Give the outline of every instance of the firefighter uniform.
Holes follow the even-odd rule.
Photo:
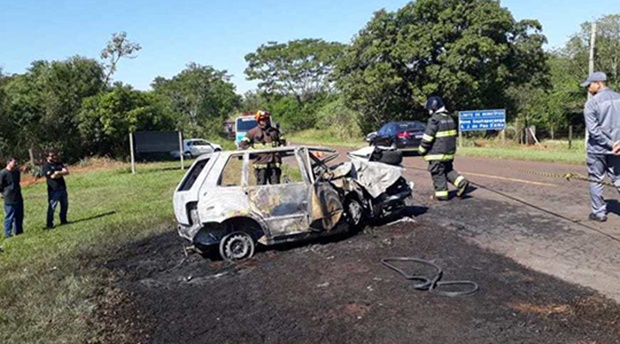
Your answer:
[[[435,192],[435,198],[439,200],[448,200],[449,196],[448,189],[448,181],[458,188],[457,193],[457,197],[463,197],[467,191],[470,183],[453,168],[453,162],[456,151],[456,144],[457,130],[455,122],[445,109],[440,99],[439,108],[427,109],[433,112],[429,120],[419,148],[419,152],[429,164],[428,169],[430,173],[434,184]]]
[[[262,153],[256,155],[253,162],[254,171],[258,185],[275,184],[279,184],[281,175],[281,158],[279,153]],[[276,147],[280,146],[283,139],[280,134],[279,130],[273,127],[269,126],[263,129],[259,125],[249,131],[246,137],[241,141],[240,145],[242,149],[252,148],[261,149]]]

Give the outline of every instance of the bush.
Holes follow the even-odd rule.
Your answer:
[[[358,124],[359,113],[352,110],[347,107],[343,99],[339,97],[331,102],[327,103],[321,107],[317,115],[317,129],[324,130],[339,138],[344,139],[358,138],[363,136]]]

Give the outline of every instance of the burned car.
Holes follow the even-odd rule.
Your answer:
[[[209,155],[203,155],[196,160],[178,185],[173,198],[174,209],[180,235],[202,250],[217,248],[222,258],[229,260],[245,259],[253,255],[256,244],[269,245],[306,239],[361,228],[366,222],[389,216],[404,208],[411,201],[413,185],[402,177],[402,168],[357,157],[341,164],[330,164],[339,156],[333,149],[319,147],[289,146],[257,150],[215,152]],[[257,154],[277,154],[281,159],[281,183],[273,185],[257,185],[253,169],[253,161]]]

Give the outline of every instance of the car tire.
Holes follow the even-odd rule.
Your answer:
[[[222,238],[219,244],[219,250],[221,258],[227,261],[236,261],[250,258],[254,255],[256,245],[254,240],[248,233],[237,231],[228,234]]]
[[[334,228],[339,222],[342,216],[343,210],[343,205],[340,200],[338,192],[328,182],[325,182],[317,184],[317,195],[322,208],[322,213],[325,215],[329,214],[329,216],[322,218],[322,229],[327,232]]]
[[[365,226],[366,218],[366,213],[364,208],[359,200],[355,197],[348,197],[344,203],[344,212],[343,216],[345,221],[351,230],[357,231],[361,229]]]

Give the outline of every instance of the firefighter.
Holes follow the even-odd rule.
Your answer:
[[[449,199],[448,185],[448,181],[457,187],[457,191],[456,195],[461,198],[465,196],[469,187],[469,182],[453,168],[453,162],[456,151],[456,146],[457,128],[455,122],[447,112],[441,97],[437,96],[432,96],[427,99],[425,109],[429,112],[430,116],[419,148],[419,152],[429,164],[428,169],[430,173],[434,184],[435,192],[435,197],[437,200],[444,201]]]
[[[251,148],[260,149],[276,147],[283,145],[284,140],[279,130],[271,125],[270,119],[271,115],[268,111],[261,111],[256,112],[255,118],[258,126],[250,130],[245,138],[241,141],[240,145],[242,149],[246,149]],[[253,163],[254,171],[258,185],[275,184],[279,184],[281,175],[281,156],[277,153],[263,153],[256,154]]]

